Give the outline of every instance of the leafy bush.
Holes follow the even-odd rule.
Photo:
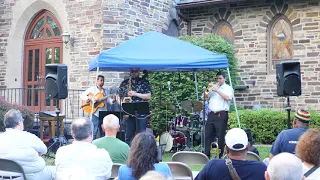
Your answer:
[[[21,113],[24,120],[24,129],[27,131],[31,129],[34,125],[34,113],[29,110],[25,107],[20,105],[14,104],[9,103],[6,101],[1,97],[0,98],[0,132],[4,132],[5,131],[4,122],[4,117],[5,113],[11,109],[15,109],[20,110]]]
[[[197,96],[195,86],[194,72],[151,72],[148,78],[151,84],[153,90],[151,104],[152,109],[152,113],[151,124],[154,130],[161,132],[165,131],[167,127],[167,121],[173,120],[175,113],[170,110],[166,111],[165,107],[160,105],[159,101],[162,100],[175,104],[177,102],[181,103],[181,101],[188,100],[196,100]],[[207,35],[209,36],[202,37],[186,36],[180,37],[180,39],[191,43],[204,48],[210,51],[215,52],[221,54],[225,54],[228,58],[229,68],[233,85],[237,84],[237,61],[234,55],[234,47],[227,42],[219,36],[215,35]],[[198,95],[200,96],[202,92],[202,87],[207,86],[209,82],[215,81],[216,71],[212,71],[208,72],[197,72],[198,85],[199,89]],[[167,83],[169,80],[171,83],[171,90],[169,93]],[[227,83],[229,83],[228,77],[226,79]]]
[[[274,142],[277,136],[282,130],[287,129],[287,120],[288,118],[287,111],[283,111],[279,112],[280,111],[264,110],[260,111],[248,110],[238,110],[241,128],[246,129],[250,129],[253,137],[254,143],[271,144]],[[310,111],[311,117],[310,126],[320,129],[320,116],[318,112],[314,111]],[[229,113],[229,128],[239,127],[238,126],[235,112],[231,112],[233,113]],[[293,122],[294,112],[291,112],[290,115],[291,123],[292,128],[293,126]]]

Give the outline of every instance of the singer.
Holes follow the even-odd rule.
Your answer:
[[[227,126],[228,118],[228,113],[230,106],[230,102],[234,95],[233,89],[225,83],[225,79],[226,75],[224,72],[218,72],[216,75],[217,84],[215,86],[213,82],[210,82],[207,88],[210,91],[205,91],[203,95],[204,98],[208,98],[209,104],[209,109],[210,113],[208,114],[208,118],[205,127],[205,154],[210,158],[210,154],[211,144],[216,136],[218,137],[218,143],[220,151],[219,157],[221,158],[224,152],[225,140],[225,135]]]

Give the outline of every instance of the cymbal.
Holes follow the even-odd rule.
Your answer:
[[[202,103],[200,101],[192,100],[186,100],[181,102],[181,107],[185,110],[189,112],[198,112],[202,110]]]
[[[177,108],[172,104],[163,100],[160,100],[160,104],[165,107],[166,107],[170,110],[174,112],[178,112],[180,110]]]

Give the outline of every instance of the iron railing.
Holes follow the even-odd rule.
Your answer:
[[[12,104],[15,104],[23,106],[37,114],[40,111],[47,111],[45,110],[54,111],[57,104],[50,100],[45,100],[45,88],[0,88],[0,96],[6,101]],[[68,89],[68,98],[59,101],[60,109],[61,113],[63,113],[67,119],[74,119],[79,117],[83,117],[85,115],[82,109],[80,109],[81,104],[80,95],[85,89]]]

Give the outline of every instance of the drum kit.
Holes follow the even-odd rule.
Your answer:
[[[164,132],[160,137],[160,145],[163,151],[167,152],[172,151],[178,151],[185,150],[188,141],[187,138],[190,138],[189,141],[192,146],[196,143],[199,145],[201,144],[201,139],[203,119],[200,112],[201,112],[203,108],[203,104],[201,101],[191,100],[186,100],[181,102],[181,107],[177,108],[172,104],[165,101],[160,101],[161,105],[172,111],[176,114],[174,118],[167,122],[168,123],[167,128],[167,132]]]

